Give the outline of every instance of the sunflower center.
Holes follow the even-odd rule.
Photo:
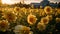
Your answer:
[[[7,24],[4,22],[3,21],[0,25],[1,27],[5,27]]]
[[[30,22],[34,23],[33,22],[33,20],[35,19],[31,18],[30,17]]]
[[[47,19],[43,19],[43,22],[46,23],[47,21]]]
[[[47,8],[47,12],[50,12],[50,8]]]
[[[16,8],[17,11],[19,11],[19,8]]]

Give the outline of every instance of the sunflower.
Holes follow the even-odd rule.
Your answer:
[[[49,18],[47,19],[52,20],[52,18],[53,20],[52,15],[47,15],[46,18]]]
[[[29,9],[27,10],[31,13],[35,11],[33,9]]]
[[[39,9],[40,12],[39,13],[40,16],[45,16],[46,15],[44,11],[42,10],[44,9]]]
[[[34,10],[32,11],[37,13],[38,11],[38,9],[32,9]]]
[[[60,18],[56,18],[56,22],[59,23],[60,22]]]
[[[2,8],[0,8],[0,14],[2,14],[4,12]]]
[[[37,25],[37,29],[39,29],[41,31],[45,30],[46,27],[47,26],[42,23],[40,21]]]
[[[30,32],[30,28],[22,25],[18,25],[16,26],[15,27],[14,33],[15,32],[17,34],[17,33],[20,34],[29,34]]]
[[[35,15],[29,14],[27,17],[27,22],[32,25],[33,24],[35,24],[37,19]]]
[[[33,32],[31,30],[29,34],[33,34]]]
[[[51,14],[52,12],[52,8],[50,6],[46,6],[44,9],[45,13],[47,14]]]
[[[49,19],[45,17],[43,17],[42,19],[41,17],[41,22],[45,24],[48,24],[49,23]]]
[[[8,11],[13,11],[15,9],[13,8],[8,8],[7,7]]]
[[[14,10],[16,11],[20,11],[20,7],[15,7]]]
[[[3,15],[4,18],[11,22],[12,21],[16,21],[17,18],[15,13],[8,11],[9,12],[5,12]]]
[[[60,7],[58,10],[57,8],[57,13],[60,14]]]
[[[0,9],[0,15],[4,14],[3,13],[2,9],[1,11]]]
[[[9,24],[7,20],[1,20],[0,23],[0,29],[1,31],[5,31],[9,28]]]
[[[23,32],[24,30],[24,34],[29,34],[30,30],[30,28],[25,26],[24,26],[22,30]]]
[[[5,9],[6,8],[1,8],[1,11],[4,11]]]
[[[15,6],[14,11],[16,14],[20,13],[21,10],[20,7],[16,7]]]

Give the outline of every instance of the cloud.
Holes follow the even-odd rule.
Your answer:
[[[60,2],[60,0],[48,0],[51,2]]]

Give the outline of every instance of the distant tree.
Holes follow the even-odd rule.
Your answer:
[[[54,3],[57,4],[57,3],[58,2]]]
[[[58,8],[60,8],[60,1],[58,4]]]
[[[50,6],[50,3],[45,4],[48,6]]]

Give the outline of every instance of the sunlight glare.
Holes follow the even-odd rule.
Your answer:
[[[7,0],[2,0],[2,4],[9,4],[9,5],[13,4],[18,3],[18,1],[16,2],[17,1]]]

